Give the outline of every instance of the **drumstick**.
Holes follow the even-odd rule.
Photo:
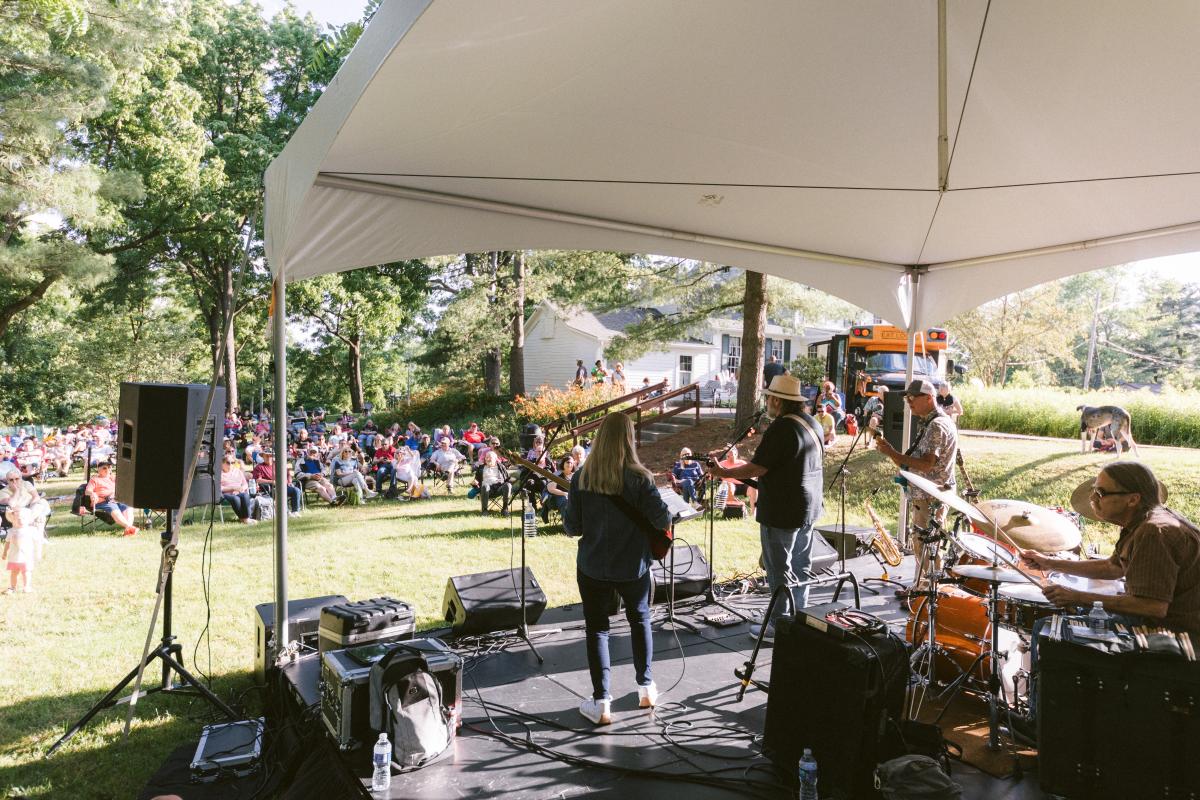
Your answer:
[[[1017,562],[1012,565],[1012,569],[1022,576],[1025,580],[1041,589],[1045,584],[1040,582],[1020,569],[1019,565],[1020,553],[1022,549],[1016,544],[988,514],[977,506],[975,506],[982,516],[992,525],[993,529],[1005,538],[1010,545],[1017,549],[1018,553],[1018,557]]]

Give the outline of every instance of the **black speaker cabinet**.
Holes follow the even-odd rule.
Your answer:
[[[318,634],[321,611],[324,607],[348,602],[345,596],[337,595],[288,600],[288,632],[290,640],[295,640],[314,650],[318,648]],[[255,633],[254,666],[255,679],[260,685],[264,684],[267,674],[271,672],[274,653],[271,646],[275,628],[274,602],[255,605]]]
[[[903,450],[903,429],[905,405],[903,389],[886,392],[883,397],[884,401],[884,408],[881,427],[888,443],[898,450]]]
[[[673,546],[674,562],[673,574],[675,585],[675,601],[704,594],[709,586],[708,563],[698,545],[681,546]],[[657,604],[667,602],[671,573],[670,554],[665,560],[652,562],[651,569],[654,586],[652,602]]]
[[[880,757],[880,740],[889,714],[899,720],[909,674],[907,645],[897,637],[884,634],[863,634],[861,638],[841,639],[786,616],[778,619],[772,659],[763,749],[786,779],[795,781],[798,762],[804,748],[811,748],[819,765],[822,796],[844,798],[874,798],[873,770]]]
[[[165,509],[177,508],[181,501],[196,434],[209,386],[194,384],[156,384],[123,382],[120,387],[116,496],[119,501],[138,508]],[[194,480],[188,498],[188,506],[205,505],[219,498],[219,464],[214,460],[213,452],[219,460],[224,417],[225,389],[217,387],[211,411],[204,427],[204,438]]]
[[[526,622],[532,625],[539,619],[547,605],[547,597],[530,569],[526,567],[523,572],[517,568],[453,577],[448,580],[444,601],[444,617],[457,634],[482,633],[517,628],[522,622],[520,595],[522,579],[526,590]]]

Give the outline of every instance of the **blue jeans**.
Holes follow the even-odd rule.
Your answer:
[[[376,487],[378,491],[382,491],[385,476],[390,478],[390,489],[394,491],[396,487],[396,474],[395,465],[390,462],[385,462],[378,465],[376,469]]]
[[[763,559],[769,586],[773,594],[781,586],[792,587],[777,602],[773,610],[770,622],[774,622],[784,611],[786,605],[791,602],[793,612],[808,605],[809,585],[799,585],[811,577],[807,571],[811,564],[813,533],[811,525],[794,529],[776,528],[760,524],[760,535]]]
[[[250,505],[251,501],[248,492],[242,492],[235,494],[223,494],[222,497],[232,508],[239,520],[246,520],[250,515]]]
[[[302,497],[302,490],[294,484],[287,485],[287,493],[289,510],[298,513],[300,509]]]
[[[697,481],[690,478],[682,478],[678,482],[684,501],[691,504],[697,497]]]
[[[610,697],[609,612],[612,592],[616,591],[624,602],[626,617],[630,626],[632,650],[638,686],[648,686],[652,681],[651,669],[653,650],[649,604],[652,588],[652,577],[648,569],[643,576],[635,580],[622,582],[597,580],[577,571],[577,578],[585,619],[587,653],[593,689],[593,699],[599,700]]]

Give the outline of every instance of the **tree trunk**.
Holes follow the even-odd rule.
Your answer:
[[[525,253],[521,251],[514,254],[513,262],[514,300],[512,331],[512,342],[509,361],[509,392],[514,396],[526,394],[524,360],[525,335],[524,324],[525,286]]]
[[[739,368],[736,423],[735,427],[740,430],[745,427],[758,408],[764,362],[763,355],[763,342],[765,334],[767,307],[765,274],[746,270],[743,309],[742,351]]]
[[[361,367],[361,345],[359,337],[355,336],[348,344],[348,352],[349,382],[352,410],[356,415],[364,412],[364,394]]]
[[[14,317],[42,299],[50,286],[58,280],[60,276],[56,275],[47,275],[24,296],[0,308],[0,339],[4,336]]]
[[[238,409],[239,405],[236,338],[235,334],[236,326],[236,320],[231,320],[226,344],[225,365],[226,410],[231,411]],[[221,298],[221,324],[223,325],[236,307],[236,299],[234,291],[234,277],[232,264],[227,263],[222,267],[223,277],[223,290]]]
[[[485,391],[489,396],[501,396],[502,355],[499,348],[491,348],[484,353],[484,375]]]

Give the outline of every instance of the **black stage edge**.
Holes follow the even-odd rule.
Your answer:
[[[564,629],[558,635],[539,639],[536,626],[529,633],[545,660],[543,667],[520,639],[483,643],[475,658],[464,640],[454,644],[468,661],[464,674],[464,723],[452,751],[434,764],[408,774],[394,774],[389,797],[419,800],[438,798],[557,798],[605,796],[628,800],[685,796],[690,800],[791,797],[760,750],[768,695],[752,687],[738,703],[739,682],[733,672],[746,661],[753,646],[747,623],[717,629],[696,617],[696,601],[677,603],[676,615],[695,623],[700,632],[655,629],[654,677],[660,689],[660,707],[653,716],[638,709],[627,625],[623,617],[613,617],[613,725],[595,730],[577,712],[578,703],[590,692],[580,605],[547,610],[539,624]],[[268,718],[267,754],[272,788],[262,794],[228,786],[224,792],[172,782],[169,790],[186,800],[214,797],[278,797],[294,800],[369,797],[370,746],[340,753],[325,734],[319,718],[318,657],[311,653],[278,673]],[[1017,800],[1042,797],[1034,774],[1019,780],[998,780],[957,762],[951,776],[964,787],[963,798],[984,797]],[[891,592],[863,597],[863,607],[889,621],[902,636],[906,617]],[[766,607],[766,593],[726,600],[750,616]],[[847,561],[847,568],[861,578],[877,576],[879,567],[870,556]],[[770,673],[771,648],[762,648],[755,677],[767,681],[788,679]],[[811,603],[828,602],[833,586],[814,588]],[[537,749],[553,749],[572,761],[558,760]],[[897,572],[912,574],[911,558]],[[666,606],[655,606],[656,617],[666,614]],[[518,719],[513,711],[539,718]],[[245,780],[262,787],[262,778]]]

